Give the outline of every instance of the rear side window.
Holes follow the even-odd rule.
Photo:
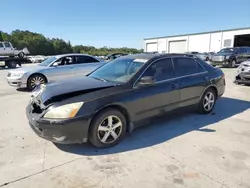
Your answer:
[[[150,76],[154,78],[156,82],[157,81],[162,81],[170,79],[175,77],[174,70],[173,66],[172,61],[170,58],[166,58],[168,59],[165,59],[157,61],[148,67],[146,71],[144,72],[143,76]]]
[[[76,56],[76,64],[93,63],[98,62],[100,62],[96,59],[88,56]]]
[[[177,76],[184,76],[198,73],[203,72],[206,70],[198,63],[194,60],[195,59],[182,57],[180,58],[175,58],[173,59],[174,63],[174,67],[176,75]]]
[[[10,47],[11,47],[10,43],[6,42],[4,43],[5,47],[9,48]]]
[[[0,42],[0,48],[1,48],[5,47],[2,45],[4,44]]]

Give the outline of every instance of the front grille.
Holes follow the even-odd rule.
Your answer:
[[[40,106],[35,103],[33,103],[32,106],[33,108],[32,113],[40,114],[44,111],[43,110]]]
[[[223,61],[224,60],[224,56],[212,56],[212,61]]]

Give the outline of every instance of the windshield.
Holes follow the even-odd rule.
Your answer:
[[[117,59],[110,62],[101,67],[89,75],[87,76],[94,78],[107,81],[122,83],[125,83],[129,81],[132,77],[144,64],[147,60],[145,59],[121,58],[123,59]]]
[[[51,63],[57,59],[57,58],[53,56],[54,57],[50,57],[45,60],[38,65],[40,66],[47,66],[51,64]]]
[[[221,50],[217,53],[230,53],[235,52],[235,49],[233,48],[226,48]]]

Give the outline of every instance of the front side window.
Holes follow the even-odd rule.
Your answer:
[[[10,48],[11,47],[10,43],[6,42],[4,44],[6,48]]]
[[[5,47],[2,45],[4,44],[0,42],[0,48],[1,48]]]
[[[182,57],[180,58],[175,58],[173,59],[174,63],[174,67],[176,75],[179,76],[185,76],[198,73],[203,72],[205,71],[203,67],[193,59],[192,58],[188,58]]]
[[[149,66],[142,76],[142,77],[146,76],[150,76],[153,77],[156,82],[161,81],[167,80],[175,77],[172,61],[170,58],[168,58],[166,59],[160,60],[156,62]]]
[[[76,56],[76,64],[92,63],[99,62],[98,60],[92,57],[88,56]]]
[[[129,81],[140,68],[148,61],[144,59],[125,58],[119,59],[121,58],[111,61],[103,66],[96,70],[88,76],[94,78],[108,81],[121,83],[125,83]]]
[[[71,65],[74,63],[74,57],[68,56],[69,57],[65,57],[58,59],[55,63],[59,64],[58,65],[58,66]]]

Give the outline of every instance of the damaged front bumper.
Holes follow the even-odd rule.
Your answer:
[[[31,103],[27,106],[26,111],[26,115],[28,119],[29,123],[30,126],[35,133],[40,137],[49,141],[56,143],[64,144],[83,143],[87,142],[88,138],[88,133],[90,121],[90,117],[84,117],[65,120],[48,120],[44,119],[38,114],[32,113],[32,103]]]
[[[234,82],[238,84],[250,84],[250,65],[243,65],[245,64],[241,65],[238,67],[237,74],[235,78],[235,81]]]

